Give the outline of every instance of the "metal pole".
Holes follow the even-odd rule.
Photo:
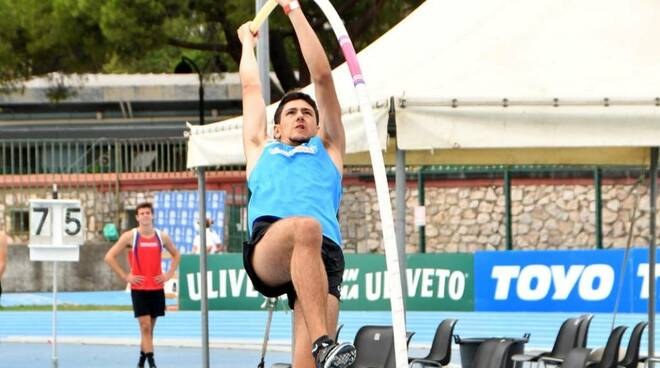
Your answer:
[[[257,40],[256,51],[257,60],[259,68],[260,78],[262,89],[262,94],[267,106],[270,102],[270,77],[269,73],[270,69],[269,52],[269,22],[267,18],[259,29],[259,36]],[[266,0],[255,0],[255,11],[258,12],[266,2]]]
[[[204,96],[203,76],[199,69],[198,68],[199,82],[199,125],[202,126],[205,124],[204,117],[204,103],[205,105]]]
[[[406,189],[405,156],[405,151],[401,150],[397,147],[396,152],[395,186],[396,214],[396,225],[397,245],[399,249],[405,250],[406,237],[405,230],[406,200],[405,201]],[[403,255],[405,256],[405,251]]]
[[[260,78],[262,95],[266,104],[269,105],[271,100],[270,79],[269,36],[269,22],[267,18],[259,29],[259,36],[257,40],[256,50],[256,54]],[[255,13],[258,13],[267,0],[255,0]],[[295,329],[293,311],[292,312],[291,320],[292,326],[292,332]],[[291,347],[295,346],[294,334],[292,334],[291,341]],[[293,348],[292,350],[292,362],[293,360]],[[267,346],[264,347],[265,350]]]
[[[208,304],[207,281],[207,261],[206,238],[206,201],[205,178],[205,167],[198,167],[198,186],[199,210],[200,248],[200,277],[202,298],[201,299],[202,350],[202,358],[203,368],[208,368],[210,364],[209,354],[208,317]]]
[[[208,368],[210,364],[209,353],[208,303],[207,282],[207,265],[206,234],[206,202],[205,179],[205,167],[198,167],[198,186],[199,216],[198,220],[200,235],[200,272],[201,306],[202,362],[202,368]],[[204,125],[204,100],[203,71],[201,71],[194,61],[184,56],[183,59],[195,70],[198,75],[199,81],[199,126]]]
[[[596,249],[603,249],[602,218],[602,172],[601,168],[597,167],[594,170],[595,201],[595,225]]]
[[[425,206],[425,193],[424,176],[423,171],[425,166],[420,166],[418,173],[418,181],[417,185],[418,193],[418,206]],[[425,225],[418,226],[419,236],[419,253],[426,253],[426,248]]]
[[[397,147],[396,152],[395,187],[396,213],[396,227],[395,232],[397,244],[399,263],[400,275],[404,305],[404,311],[407,293],[406,272],[406,233],[405,229],[406,205],[406,201],[405,197],[406,193],[405,153],[406,152]]]
[[[504,172],[504,185],[505,207],[505,242],[506,250],[512,250],[513,246],[512,226],[512,222],[511,185],[511,177],[510,172],[507,167]]]
[[[52,368],[58,368],[57,343],[57,266],[58,262],[54,260],[53,265],[53,297],[52,320]]]
[[[201,304],[202,339],[203,368],[208,368],[210,364],[209,339],[208,314],[207,272],[206,219],[206,201],[205,178],[205,168],[201,166],[198,170],[198,184],[201,194],[199,197],[200,205],[199,225],[200,231],[200,254],[201,290],[202,293]],[[204,97],[203,76],[200,70],[196,67],[199,77],[199,126],[204,125]]]
[[[58,368],[57,340],[57,266],[58,262],[54,260],[53,265],[53,297],[52,320],[52,368]],[[58,193],[57,184],[53,184],[52,189],[52,195],[53,199],[58,199]]]
[[[648,311],[648,357],[654,357],[655,325],[656,293],[656,274],[655,270],[656,262],[656,212],[657,190],[658,151],[658,147],[653,147],[650,151],[651,162],[650,163],[650,179],[649,183],[650,187],[650,211],[649,215],[650,219],[650,224],[649,228],[650,232],[649,253],[649,288]],[[651,362],[652,368],[655,364]]]

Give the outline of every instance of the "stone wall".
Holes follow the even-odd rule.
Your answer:
[[[512,187],[512,224],[514,249],[566,249],[593,248],[595,244],[595,188],[591,185],[558,185],[538,184]],[[476,250],[505,249],[504,198],[502,186],[467,186],[447,188],[427,186],[425,190],[426,214],[426,251],[431,252],[471,252]],[[622,184],[602,185],[602,200],[603,244],[605,248],[626,246],[630,232],[632,215],[636,208],[636,217],[632,231],[632,246],[647,246],[649,241],[649,199],[647,187]],[[340,215],[345,245],[360,252],[382,252],[380,219],[375,188],[356,185],[345,188]],[[418,229],[414,225],[414,209],[418,202],[417,189],[408,188],[406,195],[406,237],[407,251],[414,252],[418,250],[419,236]],[[394,211],[396,211],[394,191],[390,190]]]
[[[514,249],[559,249],[592,248],[595,243],[595,188],[589,184],[552,184],[539,180],[538,184],[514,185],[511,192]],[[499,185],[469,185],[468,181],[453,188],[429,184],[425,187],[426,212],[426,248],[428,252],[469,252],[477,250],[505,248],[503,187]],[[648,245],[649,229],[649,200],[647,187],[624,184],[602,185],[603,209],[603,247],[625,247],[630,231],[632,213],[637,205],[637,214],[632,233],[632,246]],[[382,252],[381,227],[376,192],[372,185],[353,184],[345,187],[340,213],[340,220],[345,245],[359,252]],[[87,218],[87,241],[92,242],[103,242],[102,229],[104,224],[118,221],[125,229],[127,222],[125,209],[134,207],[140,202],[153,200],[154,190],[120,191],[118,199],[114,191],[103,191],[90,187],[72,188],[60,188],[60,198],[81,199]],[[0,229],[10,229],[11,209],[25,208],[30,198],[49,198],[51,194],[43,188],[0,190]],[[406,193],[406,244],[410,253],[418,250],[419,235],[413,219],[414,209],[418,202],[417,189],[409,187]],[[19,243],[27,243],[27,234],[12,234]],[[394,190],[390,193],[395,212]]]
[[[129,191],[119,192],[119,199],[114,191],[100,191],[94,187],[80,187],[70,188],[62,187],[58,194],[60,199],[75,199],[80,200],[86,217],[86,230],[85,239],[89,242],[97,242],[104,241],[102,233],[103,226],[108,223],[119,223],[122,228],[127,228],[127,219],[124,210],[136,207],[138,203],[145,201],[153,201],[154,191]],[[16,210],[28,210],[29,199],[43,198],[52,198],[51,192],[42,188],[22,188],[9,190],[0,190],[0,229],[4,229],[11,233],[12,225],[12,212]],[[27,243],[28,233],[18,234],[12,234],[16,243]]]
[[[111,244],[107,243],[90,243],[80,248],[80,262],[58,262],[57,275],[58,291],[87,291],[110,290],[120,290],[126,287],[126,283],[120,280],[105,263],[103,259]],[[29,260],[29,248],[24,245],[12,245],[8,247],[7,267],[2,279],[3,292],[27,292],[52,291],[53,262],[33,262]],[[126,269],[126,257],[118,257],[119,261],[124,263]]]

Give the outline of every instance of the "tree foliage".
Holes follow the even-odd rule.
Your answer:
[[[194,60],[200,67],[207,65],[205,72],[235,71],[240,57],[240,45],[235,32],[239,25],[255,16],[255,4],[252,0],[0,0],[0,87],[13,87],[32,77],[58,72],[66,74],[91,73],[171,73],[184,55]],[[334,4],[345,23],[357,50],[366,46],[412,11],[423,0],[334,0]],[[286,90],[308,83],[306,69],[300,59],[300,53],[288,19],[277,9],[270,18],[270,44],[272,67]],[[320,36],[333,66],[343,61],[338,45],[321,12],[311,0],[303,0],[302,5],[310,22]]]

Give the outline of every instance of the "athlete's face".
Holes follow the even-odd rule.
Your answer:
[[[280,119],[280,123],[275,125],[274,130],[275,138],[286,144],[295,146],[308,142],[311,138],[317,134],[319,128],[314,109],[310,104],[303,100],[293,100],[286,103],[283,108]]]
[[[153,224],[153,214],[150,208],[139,208],[136,214],[136,218],[139,224],[143,226],[148,226]]]

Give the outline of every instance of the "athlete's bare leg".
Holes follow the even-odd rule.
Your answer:
[[[323,335],[330,335],[327,326],[327,306],[328,284],[327,276],[321,255],[322,237],[322,230],[319,222],[312,218],[306,217],[293,217],[280,220],[271,225],[255,248],[252,260],[252,265],[257,275],[268,286],[278,286],[292,281],[296,291],[299,308],[305,316],[305,324],[310,338],[314,340]]]
[[[141,350],[146,353],[153,352],[153,328],[155,324],[155,319],[148,315],[137,317],[139,323],[141,339]]]
[[[295,345],[293,351],[293,368],[313,368],[315,364],[311,351],[313,342],[309,335],[305,320],[304,313],[300,307],[300,303],[296,300],[294,311],[294,323]],[[337,322],[339,307],[339,301],[335,296],[328,294],[327,301],[328,310],[326,316],[328,331],[336,331]],[[334,339],[334,332],[330,337]]]

